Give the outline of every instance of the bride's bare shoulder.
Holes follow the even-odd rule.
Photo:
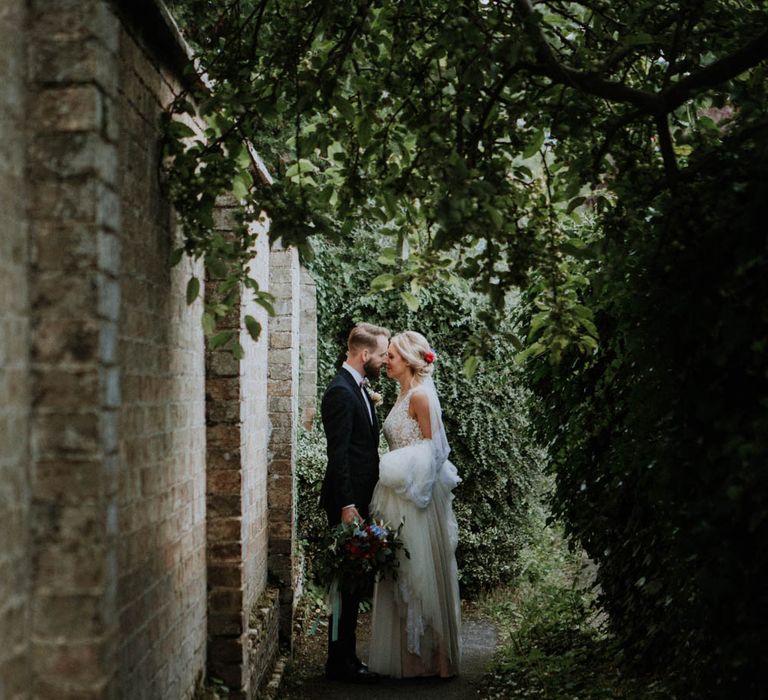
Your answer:
[[[413,416],[425,413],[428,415],[429,411],[429,400],[426,391],[420,388],[417,388],[411,392],[409,411]]]

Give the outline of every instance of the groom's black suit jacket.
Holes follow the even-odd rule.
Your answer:
[[[365,397],[351,374],[342,367],[326,389],[320,409],[327,442],[327,467],[322,487],[320,504],[325,510],[332,526],[340,522],[341,508],[354,503],[362,518],[368,518],[369,506],[379,473],[379,427],[374,408],[366,393]],[[370,420],[366,402],[370,405],[373,418],[373,425]]]

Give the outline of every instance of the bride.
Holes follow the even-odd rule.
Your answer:
[[[400,395],[382,426],[390,451],[381,457],[380,476],[371,501],[371,513],[394,528],[403,520],[401,536],[410,557],[401,554],[397,580],[386,579],[378,582],[375,588],[369,666],[372,671],[398,678],[424,676],[452,677],[458,673],[460,658],[460,601],[455,553],[458,537],[458,527],[452,508],[452,489],[460,482],[454,465],[446,459],[450,450],[443,425],[440,406],[432,376],[435,355],[424,336],[408,330],[390,340],[386,373],[400,383]]]

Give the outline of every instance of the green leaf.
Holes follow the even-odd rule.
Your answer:
[[[503,220],[502,215],[500,211],[494,207],[489,206],[485,208],[492,223],[496,229],[501,229],[503,225]]]
[[[533,343],[527,348],[515,356],[515,361],[519,364],[525,363],[528,359],[536,357],[542,354],[547,349],[542,343],[537,341],[538,342]]]
[[[241,344],[236,338],[233,343],[232,352],[233,356],[238,360],[242,360],[244,358],[245,354]]]
[[[418,298],[414,295],[409,292],[405,291],[401,293],[401,296],[410,311],[415,312],[419,309],[420,304]]]
[[[707,116],[703,116],[698,119],[697,124],[700,129],[714,133],[719,133],[719,128],[716,122],[711,118]]]
[[[394,275],[387,273],[377,275],[371,282],[371,289],[374,291],[384,291],[393,289]]]
[[[397,250],[394,248],[386,248],[381,251],[381,253],[378,259],[378,262],[383,265],[394,265],[397,260]]]
[[[173,121],[168,125],[168,130],[171,135],[176,138],[187,138],[195,136],[195,133],[191,127],[184,123],[179,121]]]
[[[235,175],[232,187],[232,194],[238,200],[246,198],[253,184],[253,180],[251,174],[246,170],[242,170]]]
[[[209,312],[205,312],[202,316],[202,324],[204,332],[206,336],[210,336],[215,330],[215,320],[213,315]]]
[[[542,129],[537,132],[533,139],[523,151],[523,158],[526,159],[530,158],[538,153],[544,142],[545,138],[544,130]]]
[[[244,320],[245,322],[246,328],[249,334],[254,341],[258,341],[262,330],[261,325],[254,317],[250,315],[246,315]]]
[[[471,355],[465,359],[463,366],[463,373],[467,378],[471,379],[475,374],[479,365],[480,361],[480,357],[476,355]]]
[[[186,292],[186,300],[188,305],[192,304],[197,298],[199,294],[200,288],[200,282],[197,277],[193,276],[188,282]]]
[[[182,246],[182,248],[178,248],[173,251],[170,256],[169,261],[170,266],[173,267],[177,265],[181,260],[184,254],[185,250]]]
[[[232,338],[234,334],[234,330],[226,330],[218,333],[212,336],[209,341],[209,345],[210,349],[214,350],[225,345]]]
[[[578,196],[580,197],[576,197],[570,201],[566,209],[566,213],[570,214],[573,210],[580,206],[586,201],[586,197],[582,196]]]
[[[363,118],[360,123],[358,130],[358,139],[361,147],[366,148],[371,141],[372,133],[372,124],[370,120]]]
[[[265,309],[270,316],[275,317],[275,310],[271,300],[260,295],[256,295],[256,302]]]
[[[347,100],[341,96],[337,96],[334,101],[334,104],[344,119],[350,122],[353,122],[355,118],[356,112],[352,104]]]

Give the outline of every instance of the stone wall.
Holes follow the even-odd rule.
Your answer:
[[[189,275],[205,276],[201,265],[187,260],[170,270],[167,259],[179,234],[160,182],[158,115],[179,88],[189,56],[162,4],[154,0],[29,0],[0,7],[0,352],[0,649],[0,699],[190,698],[198,691],[207,667],[226,670],[235,698],[257,698],[278,654],[278,635],[290,647],[296,585],[294,472],[296,429],[300,419],[299,360],[302,332],[306,337],[303,387],[313,384],[312,308],[308,302],[300,325],[300,268],[295,250],[269,249],[267,220],[253,222],[259,234],[251,275],[276,294],[276,316],[270,319],[247,292],[230,320],[247,354],[239,363],[226,353],[206,354],[200,320],[202,301],[186,306],[185,287]],[[256,344],[242,330],[245,314],[255,315],[265,329]]]
[[[205,500],[205,379],[203,335],[200,321],[202,301],[186,306],[185,287],[190,274],[203,275],[202,266],[186,261],[170,270],[168,262],[175,235],[170,208],[161,190],[158,122],[161,111],[180,89],[179,82],[133,24],[124,20],[120,25],[118,94],[116,100],[119,172],[117,186],[121,212],[120,331],[117,353],[121,377],[118,578],[119,647],[119,696],[128,699],[189,697],[204,673],[206,626]]]
[[[29,13],[24,37],[28,52],[28,154],[30,282],[32,309],[30,330],[32,403],[31,428],[32,637],[30,691],[35,698],[90,698],[114,696],[117,634],[116,594],[117,482],[117,410],[119,403],[119,377],[116,366],[116,340],[119,311],[118,254],[119,209],[115,190],[118,172],[114,108],[119,23],[108,5],[97,0],[78,2],[32,0],[27,5]]]
[[[269,609],[268,596],[259,602],[267,584],[267,444],[268,434],[266,385],[269,319],[264,308],[255,303],[253,291],[241,289],[235,311],[219,327],[231,330],[246,352],[242,360],[235,359],[229,343],[206,353],[207,493],[208,520],[207,535],[208,585],[208,667],[211,675],[220,679],[231,689],[231,698],[252,697],[263,681],[263,660],[253,658],[253,647],[261,648],[265,622],[270,616],[256,614],[256,607]],[[266,291],[269,283],[269,246],[267,221],[251,222],[251,232],[256,236],[255,255],[250,268],[251,277],[259,282],[260,289]],[[234,225],[235,201],[220,201],[216,214],[217,229],[225,236],[230,235]],[[262,326],[262,334],[256,343],[245,329],[245,318],[252,315]],[[213,285],[209,282],[207,293],[213,294]]]
[[[300,367],[299,388],[302,426],[306,430],[311,430],[317,411],[317,294],[316,284],[307,269],[302,267],[301,273],[300,302]]]
[[[27,244],[24,134],[25,106],[23,79],[26,67],[23,38],[25,11],[22,3],[5,3],[0,9],[0,81],[3,87],[0,96],[0,452],[0,598],[0,697],[9,700],[27,697],[29,675],[30,539],[28,527],[30,500],[28,467],[29,459],[28,431],[29,427],[29,304],[27,284]]]
[[[297,250],[277,243],[272,247],[270,277],[270,292],[275,298],[275,317],[270,320],[269,345],[269,371],[268,390],[271,431],[269,445],[269,572],[278,583],[280,590],[280,631],[283,642],[290,644],[292,637],[292,616],[296,600],[295,593],[298,577],[296,550],[296,496],[295,469],[297,433],[299,416],[300,326],[301,271]]]

